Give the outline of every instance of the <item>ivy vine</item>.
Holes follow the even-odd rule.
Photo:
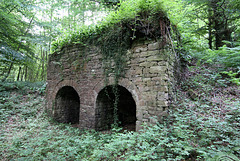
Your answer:
[[[165,38],[168,29],[170,31],[170,22],[162,8],[162,4],[156,0],[131,0],[127,1],[123,1],[117,11],[110,14],[104,21],[99,24],[95,26],[83,26],[82,29],[77,32],[71,33],[68,35],[63,39],[59,39],[53,43],[53,50],[60,51],[64,46],[68,46],[70,44],[80,44],[86,47],[90,47],[92,45],[98,46],[102,55],[103,66],[105,82],[106,87],[109,83],[109,78],[114,76],[114,84],[112,88],[113,92],[115,96],[114,105],[114,124],[116,125],[118,121],[117,114],[117,110],[119,99],[118,87],[117,86],[120,78],[124,76],[125,71],[126,67],[126,57],[127,51],[131,46],[134,40],[142,38],[147,39],[155,40],[162,39],[162,42],[165,43]]]

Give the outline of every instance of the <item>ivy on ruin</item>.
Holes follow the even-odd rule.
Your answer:
[[[79,44],[88,48],[95,46],[99,47],[102,55],[102,59],[104,71],[105,81],[105,86],[109,85],[109,78],[113,77],[114,79],[113,92],[115,96],[114,105],[114,123],[116,126],[118,122],[117,113],[117,109],[119,97],[118,91],[117,87],[119,79],[124,76],[125,71],[126,67],[126,55],[131,46],[133,41],[141,39],[148,40],[158,40],[162,43],[166,44],[167,34],[170,29],[170,22],[167,17],[162,7],[161,3],[155,0],[151,0],[147,1],[143,0],[131,0],[129,1],[124,1],[116,12],[111,13],[106,19],[97,25],[93,26],[84,26],[77,32],[72,33],[62,36],[65,38],[61,38],[61,37],[52,44],[53,48],[51,49],[55,52],[59,52],[66,46],[73,44]]]

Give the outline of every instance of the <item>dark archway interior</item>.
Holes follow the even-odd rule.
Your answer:
[[[96,129],[99,130],[106,130],[111,128],[111,126],[114,122],[114,103],[116,98],[114,90],[117,90],[118,98],[119,98],[117,106],[117,116],[119,121],[119,125],[122,127],[129,128],[127,129],[135,130],[136,118],[136,104],[131,94],[127,89],[119,85],[115,87],[111,86],[108,86],[101,90],[98,95],[97,97],[96,106]]]
[[[75,124],[79,123],[79,116],[80,104],[80,100],[77,92],[75,91],[73,87],[67,86],[63,86],[58,92],[56,96],[55,103],[54,118],[59,122],[64,123],[68,123]]]

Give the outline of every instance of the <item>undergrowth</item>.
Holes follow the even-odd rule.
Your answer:
[[[119,36],[123,36],[134,39],[137,37],[134,33],[136,33],[138,29],[144,31],[145,36],[150,36],[148,37],[154,36],[150,34],[156,34],[157,30],[159,26],[152,26],[159,18],[160,17],[166,19],[166,14],[163,8],[163,3],[157,0],[131,0],[127,1],[121,1],[117,10],[112,12],[103,20],[99,22],[95,25],[87,26],[81,26],[75,31],[66,31],[55,40],[52,44],[52,52],[56,52],[60,50],[64,47],[68,45],[77,44],[81,44],[85,46],[91,45],[91,43],[105,46],[103,45],[108,41],[113,43],[113,40]],[[131,30],[131,35],[126,34],[124,30],[127,24],[128,29]],[[127,41],[122,40],[124,44]],[[156,31],[150,31],[154,29]],[[123,34],[121,30],[123,30]],[[114,37],[114,39],[111,38]]]
[[[60,124],[55,122],[44,114],[44,104],[45,100],[41,92],[44,88],[44,84],[34,87],[27,87],[20,82],[1,85],[0,100],[0,117],[1,121],[0,142],[0,156],[1,160],[87,160],[149,160],[239,160],[240,154],[240,111],[239,107],[240,103],[239,97],[239,87],[235,86],[229,87],[216,87],[208,83],[208,76],[204,75],[199,68],[194,68],[189,71],[192,74],[182,86],[182,90],[178,90],[178,100],[174,106],[170,109],[168,118],[162,123],[151,126],[143,125],[143,129],[139,132],[125,131],[120,133],[121,129],[113,129],[107,133],[99,132],[92,130],[86,131],[82,131],[67,124]],[[189,97],[189,91],[190,86],[197,97]]]

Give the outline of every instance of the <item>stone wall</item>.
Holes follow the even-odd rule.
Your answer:
[[[110,77],[108,86],[105,84],[105,80],[102,57],[99,48],[95,46],[85,47],[79,45],[67,46],[59,53],[55,53],[50,56],[50,60],[48,65],[47,86],[47,109],[49,114],[57,120],[61,122],[75,123],[66,117],[61,115],[66,115],[63,113],[72,113],[73,117],[79,118],[79,127],[82,129],[92,129],[103,130],[106,123],[105,119],[112,114],[106,111],[111,111],[106,102],[109,102],[105,96],[100,96],[98,95],[114,84],[114,78]],[[124,111],[117,114],[122,116],[132,110],[124,106],[129,106],[129,108],[134,108],[133,105],[127,103],[132,99],[135,104],[134,116],[128,118],[135,118],[135,122],[136,130],[139,130],[142,123],[155,123],[154,117],[160,120],[167,114],[170,96],[172,95],[173,79],[173,70],[175,58],[170,49],[166,49],[166,48],[161,41],[148,42],[144,42],[137,42],[133,43],[132,48],[126,53],[126,64],[127,64],[124,77],[119,79],[118,87],[124,91],[122,95],[129,95],[129,98],[123,98],[120,109],[117,111]],[[71,105],[72,104],[76,107],[77,96],[67,96],[63,97],[60,93],[66,87],[71,87],[78,94],[80,109],[78,115],[79,117],[74,116],[77,110],[73,111]],[[72,100],[73,103],[68,102],[65,98]],[[58,101],[64,99],[66,101]],[[57,105],[61,102],[61,106]],[[124,118],[121,122],[125,122]]]

